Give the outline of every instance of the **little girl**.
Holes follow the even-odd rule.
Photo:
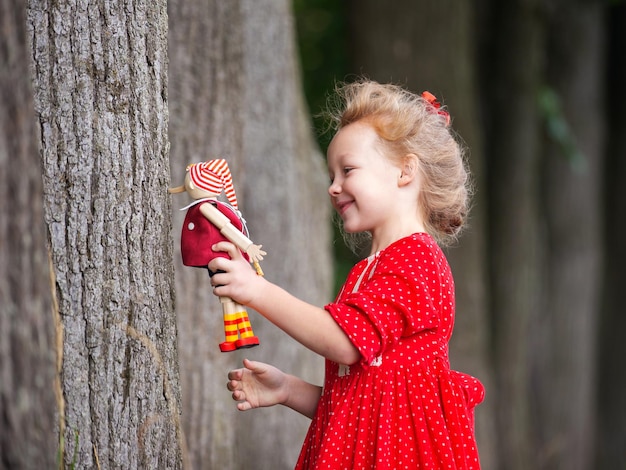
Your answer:
[[[449,129],[449,115],[429,92],[417,96],[397,86],[363,80],[338,89],[342,107],[333,116],[337,131],[328,148],[329,197],[348,234],[367,232],[371,237],[371,255],[354,266],[335,302],[321,308],[305,303],[258,275],[233,245],[223,241],[213,246],[216,251],[227,251],[231,258],[215,258],[208,267],[217,274],[212,278],[215,295],[230,297],[260,313],[305,346],[326,358],[325,382],[322,389],[266,364],[245,360],[243,368],[229,372],[228,386],[239,410],[283,404],[313,419],[296,466],[300,469],[480,469],[474,433],[473,408],[483,400],[484,388],[476,378],[449,369],[448,347],[455,316],[454,284],[450,268],[436,241],[445,242],[455,238],[463,226],[468,210],[468,177],[461,148]]]

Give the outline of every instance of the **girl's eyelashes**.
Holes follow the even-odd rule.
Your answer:
[[[356,168],[354,167],[344,167],[341,172],[344,176],[348,174],[353,170]],[[330,174],[329,177],[329,182],[332,184],[334,181],[334,174]]]

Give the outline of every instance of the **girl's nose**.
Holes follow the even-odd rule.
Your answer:
[[[335,196],[341,193],[341,187],[336,180],[332,182],[331,183],[328,189],[328,192],[330,196]]]

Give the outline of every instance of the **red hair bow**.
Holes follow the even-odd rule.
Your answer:
[[[421,96],[434,108],[434,112],[444,117],[446,121],[446,126],[450,126],[450,115],[447,111],[440,109],[442,104],[438,102],[436,96],[431,93],[427,91],[424,91]]]

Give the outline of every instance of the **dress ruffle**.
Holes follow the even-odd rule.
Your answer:
[[[390,368],[351,366],[348,375],[336,378],[323,393],[319,406],[324,412],[317,415],[311,425],[306,441],[319,443],[304,449],[296,468],[305,469],[422,469],[480,469],[474,435],[474,407],[484,399],[484,388],[478,380],[466,374],[449,369],[446,359],[438,354],[429,354],[425,360]],[[391,356],[382,358],[382,364],[394,360]],[[328,363],[332,375],[337,364]]]

